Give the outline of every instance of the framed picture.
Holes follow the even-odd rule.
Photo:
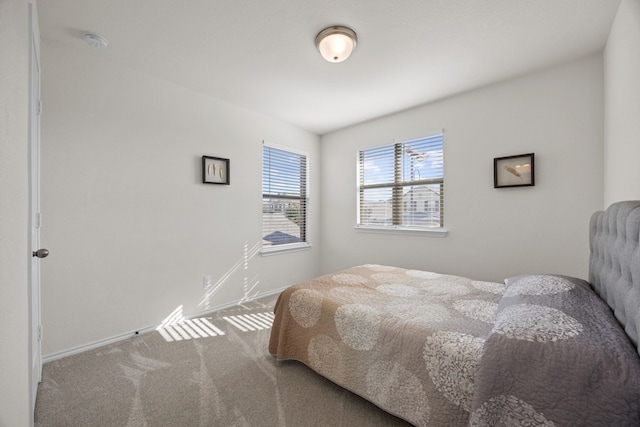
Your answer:
[[[529,186],[535,186],[534,161],[534,153],[525,154],[505,157],[494,158],[494,188]]]
[[[230,159],[206,156],[202,156],[202,175],[203,183],[208,184],[219,184],[230,185]]]

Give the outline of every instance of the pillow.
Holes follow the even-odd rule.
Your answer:
[[[592,290],[587,282],[573,277],[550,275],[513,276],[505,281],[507,285],[499,305],[495,324],[487,337],[476,375],[476,387],[471,409],[471,425],[593,425],[640,425],[640,360],[632,344],[607,306]]]

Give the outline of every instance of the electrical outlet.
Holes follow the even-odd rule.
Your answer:
[[[203,277],[203,287],[204,289],[208,289],[212,284],[212,277],[211,275],[207,275]]]

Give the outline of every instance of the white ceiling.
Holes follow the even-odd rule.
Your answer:
[[[211,0],[38,0],[41,38],[81,49],[91,49],[82,41],[82,34],[88,31],[98,33],[109,40],[109,48],[93,51],[106,59],[232,103],[285,121],[318,134],[322,134],[344,127],[602,50],[621,0]],[[334,64],[324,61],[315,48],[314,39],[319,30],[331,25],[347,25],[358,33],[358,45],[353,55],[345,62]]]

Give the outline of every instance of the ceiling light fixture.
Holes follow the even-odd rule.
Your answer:
[[[85,33],[83,36],[84,41],[90,46],[94,48],[105,48],[109,45],[107,39],[99,35],[91,33]]]
[[[323,58],[330,62],[337,63],[346,60],[354,50],[357,42],[357,37],[355,32],[349,28],[342,26],[331,26],[323,30],[316,36],[315,43]]]

